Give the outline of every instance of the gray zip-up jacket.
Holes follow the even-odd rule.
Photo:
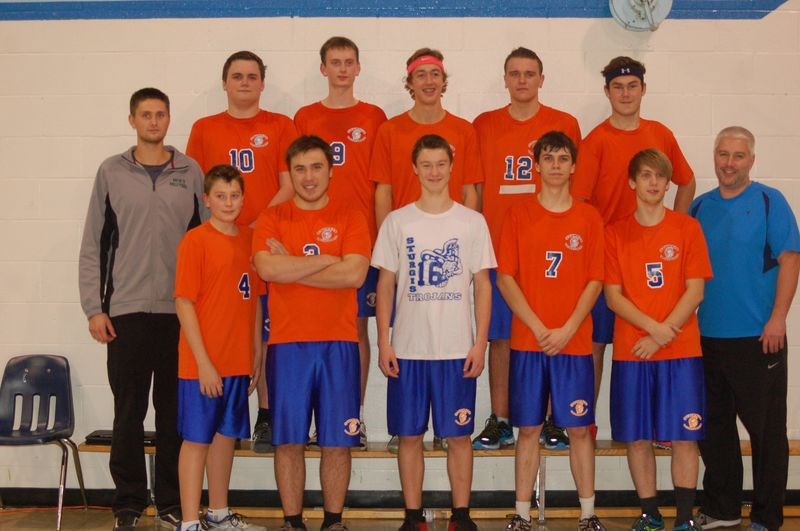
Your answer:
[[[167,145],[166,149],[173,152],[172,160],[157,178],[154,184],[146,169],[135,161],[132,148],[124,153],[108,158],[99,167],[93,188],[84,229],[79,258],[79,287],[82,308],[88,318],[100,313],[107,313],[110,317],[137,312],[156,313],[176,313],[173,298],[177,247],[185,232],[208,217],[202,198],[204,176],[197,163],[174,148]]]

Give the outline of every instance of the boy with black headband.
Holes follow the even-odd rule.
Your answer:
[[[685,158],[672,132],[660,122],[640,118],[641,101],[646,92],[644,64],[629,57],[621,56],[613,59],[601,72],[605,79],[604,91],[611,105],[611,116],[592,130],[580,145],[581,156],[572,182],[573,196],[591,203],[598,209],[606,225],[630,215],[636,210],[635,193],[629,188],[626,175],[628,164],[634,154],[644,149],[656,148],[667,156],[673,167],[672,180],[677,186],[673,210],[686,213],[694,195],[695,183],[693,172]],[[614,330],[614,316],[607,306],[602,293],[593,310],[593,353],[595,365],[595,397],[599,391],[603,368],[603,358],[606,345],[612,342]]]

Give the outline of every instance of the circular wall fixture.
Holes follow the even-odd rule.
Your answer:
[[[609,5],[611,13],[614,19],[626,29],[633,31],[655,31],[667,16],[671,10],[672,4],[672,0],[609,0]]]

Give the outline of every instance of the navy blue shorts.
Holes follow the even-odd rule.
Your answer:
[[[613,361],[611,379],[611,405],[610,416],[613,440],[627,442],[640,440],[679,441],[695,441],[704,439],[706,402],[702,356],[678,359],[654,361]]]
[[[268,296],[267,294],[261,295],[260,299],[262,306],[262,315],[263,319],[262,334],[262,341],[266,343],[269,339],[270,335],[270,323],[268,307]]]
[[[537,426],[544,423],[549,398],[552,398],[552,411],[555,424],[561,427],[577,427],[588,426],[595,422],[594,407],[594,367],[591,355],[564,355],[548,356],[542,352],[520,351],[511,349],[509,375],[509,402],[511,423],[515,426]]]
[[[439,360],[410,360],[398,359],[399,373],[398,378],[388,378],[387,395],[387,421],[388,431],[391,435],[408,436],[423,435],[427,429],[430,411],[433,411],[433,429],[436,436],[445,438],[471,435],[474,430],[474,413],[476,390],[476,378],[464,378],[463,373],[465,359]]]
[[[251,377],[243,375],[223,377],[223,394],[219,397],[208,397],[200,394],[199,379],[178,379],[178,433],[184,440],[209,445],[216,433],[233,438],[246,439],[250,437],[248,399],[247,391]]]
[[[329,447],[349,447],[359,445],[360,424],[359,420],[360,402],[360,362],[357,342],[345,341],[321,341],[317,342],[299,342],[270,345],[267,358],[267,378],[269,397],[273,418],[273,445],[307,443],[312,410],[314,414],[319,445]]]
[[[367,273],[365,280],[361,287],[357,290],[358,312],[357,317],[374,317],[376,314],[376,296],[377,282],[380,269],[370,266]]]
[[[592,341],[595,343],[609,344],[613,343],[615,315],[613,311],[608,308],[605,297],[603,292],[601,291],[591,312],[593,323],[593,328]]]
[[[492,299],[491,316],[488,337],[490,341],[498,339],[510,339],[512,312],[507,304],[496,285],[497,274],[495,269],[490,269],[489,273],[492,289]]]

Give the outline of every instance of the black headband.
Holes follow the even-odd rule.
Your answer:
[[[631,75],[639,78],[644,84],[644,70],[641,66],[635,65],[628,66],[622,66],[609,71],[605,75],[606,86],[615,78],[621,76]]]

